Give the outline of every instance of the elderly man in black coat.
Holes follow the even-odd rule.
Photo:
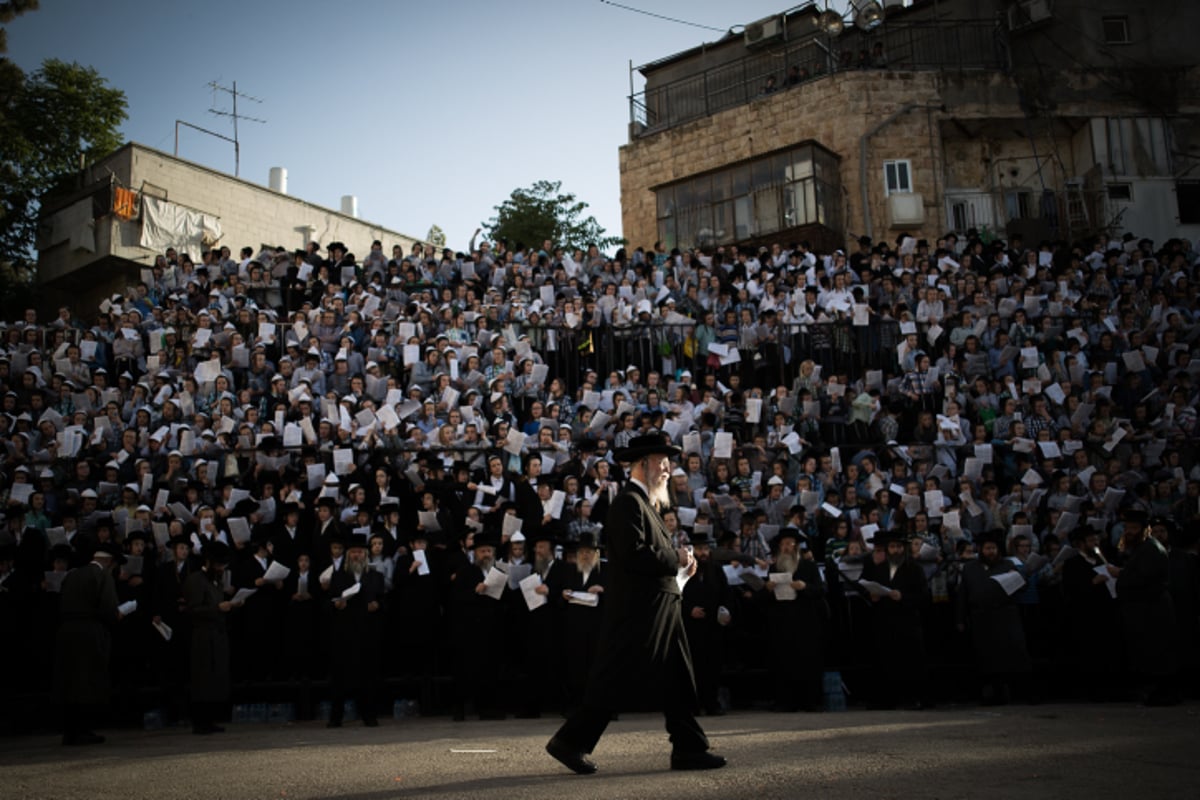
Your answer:
[[[56,645],[56,687],[63,706],[64,728],[63,745],[85,745],[102,743],[105,738],[91,731],[88,718],[109,701],[112,630],[120,618],[112,565],[125,562],[117,545],[105,543],[98,546],[87,565],[71,571],[62,581],[60,603],[60,621]]]
[[[815,562],[803,558],[799,545],[801,536],[796,528],[788,527],[780,531],[773,543],[777,550],[771,570],[772,576],[765,584],[761,595],[766,604],[768,671],[772,680],[774,695],[772,708],[776,711],[817,710],[821,696],[821,681],[824,664],[824,631],[828,608],[824,598],[825,586]]]
[[[386,599],[386,585],[382,574],[370,569],[367,560],[368,541],[366,534],[358,533],[350,537],[342,568],[331,575],[329,594],[334,608],[330,657],[332,666],[331,685],[331,712],[328,727],[334,728],[342,726],[345,699],[350,693],[355,695],[360,715],[366,727],[378,726],[377,713],[382,676],[381,665],[385,627],[383,610]]]
[[[672,769],[710,769],[725,766],[725,758],[709,752],[709,742],[694,716],[698,699],[681,611],[680,575],[692,576],[697,566],[689,550],[674,548],[660,513],[669,503],[667,485],[671,470],[670,457],[681,453],[665,435],[655,433],[632,438],[628,447],[616,454],[618,460],[630,465],[630,481],[610,505],[605,528],[609,556],[599,657],[590,676],[583,707],[571,715],[547,744],[547,753],[578,774],[593,774],[598,767],[588,758],[616,709],[622,693],[628,690],[632,676],[647,676],[649,687],[663,699],[666,724],[673,747],[670,764]]]

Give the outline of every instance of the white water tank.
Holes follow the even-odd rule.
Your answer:
[[[282,194],[287,194],[287,177],[288,179],[287,169],[283,167],[272,167],[269,171],[269,188]]]
[[[341,198],[341,213],[356,218],[358,217],[358,203],[357,196],[353,195],[343,195]]]

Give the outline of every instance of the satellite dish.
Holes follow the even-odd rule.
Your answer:
[[[870,31],[882,23],[884,15],[882,5],[876,0],[851,0],[851,6],[854,10],[854,25],[864,31]]]
[[[832,38],[837,38],[844,31],[844,21],[841,15],[836,11],[829,9],[822,13],[818,21],[819,26],[824,33]]]

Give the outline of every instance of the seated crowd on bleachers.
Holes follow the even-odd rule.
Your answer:
[[[392,695],[418,699],[422,712],[538,713],[578,703],[603,609],[605,514],[626,473],[614,453],[636,436],[663,431],[681,447],[666,521],[679,542],[696,548],[702,568],[684,587],[684,612],[705,711],[764,701],[779,709],[817,708],[842,693],[877,706],[947,700],[946,673],[982,679],[983,697],[1112,695],[1165,703],[1195,689],[1199,626],[1196,310],[1200,255],[1188,241],[986,242],[973,235],[929,242],[908,238],[820,254],[800,242],[757,248],[578,250],[486,242],[460,253],[423,246],[386,256],[379,241],[358,261],[341,242],[322,248],[162,253],[136,284],[95,308],[62,308],[51,321],[32,311],[0,330],[0,512],[0,638],[9,646],[0,675],[9,707],[43,703],[56,688],[53,665],[73,613],[58,605],[64,575],[111,548],[122,615],[112,615],[111,690],[127,710],[162,708],[175,720],[206,695],[195,643],[214,623],[227,630],[233,689],[242,698],[283,697],[307,717],[326,696],[335,722],[349,697],[370,722]],[[217,583],[218,612],[186,580],[201,570]]]

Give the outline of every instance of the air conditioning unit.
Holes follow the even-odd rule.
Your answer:
[[[1051,18],[1053,10],[1052,5],[1052,0],[1017,0],[1008,10],[1008,22],[1010,30],[1017,30]]]
[[[746,25],[744,31],[744,39],[746,47],[750,47],[769,42],[782,36],[784,31],[783,17],[779,15],[775,15]]]
[[[919,193],[905,192],[891,193],[887,198],[890,228],[895,229],[918,228],[923,227],[925,220],[925,211],[923,195]]]

